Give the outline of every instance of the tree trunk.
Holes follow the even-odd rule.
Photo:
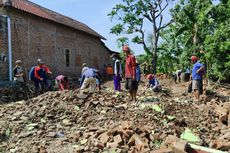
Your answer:
[[[152,61],[153,67],[153,74],[156,74],[157,72],[157,46],[155,43],[154,48],[153,53],[154,51],[153,55],[154,53],[153,59],[153,63]]]
[[[198,24],[194,23],[193,34],[193,45],[197,45],[198,40],[197,33],[198,32],[197,25]]]
[[[155,24],[154,23],[153,30],[153,44],[152,42],[153,46],[153,62],[152,60],[153,68],[153,74],[156,74],[157,72],[157,29]]]

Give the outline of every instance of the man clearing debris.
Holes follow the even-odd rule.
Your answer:
[[[199,62],[197,57],[196,56],[192,56],[191,59],[191,60],[194,65],[192,71],[192,89],[194,93],[195,100],[198,101],[200,100],[200,96],[203,92],[202,77],[203,73],[205,69],[205,66]]]
[[[94,71],[95,70],[91,68],[87,68],[89,69],[86,69],[83,73],[81,77],[81,85],[82,83],[81,88],[81,92],[79,93],[83,94],[84,91],[89,84],[89,93],[93,93],[95,91],[96,85],[96,75]]]
[[[125,75],[126,81],[125,88],[130,91],[129,92],[131,97],[132,98],[129,100],[133,101],[133,99],[136,103],[136,97],[138,86],[138,82],[136,80],[136,61],[135,56],[132,55],[130,51],[130,48],[128,46],[124,46],[123,48],[123,52],[124,52],[126,56],[125,71]]]
[[[179,69],[176,71],[177,81],[176,79],[177,83],[179,83],[181,82],[181,75],[182,71],[183,70]]]
[[[149,81],[147,85],[147,87],[151,88],[153,91],[161,91],[162,88],[158,80],[155,76],[156,75],[150,74],[147,76],[147,78]]]
[[[87,68],[88,70],[87,64],[85,63],[82,64],[82,69],[81,73],[82,75]]]
[[[113,60],[114,62],[115,60],[114,67],[114,87],[115,91],[121,91],[121,83],[122,77],[121,79],[122,75],[122,69],[121,62],[119,58],[119,55],[114,53],[114,54],[111,55],[111,57]]]
[[[51,85],[48,79],[48,74],[52,74],[52,72],[45,66],[43,61],[40,59],[38,59],[37,62],[38,62],[38,66],[36,66],[34,72],[35,76],[38,80],[39,84],[36,85],[39,85],[35,87],[37,91],[37,88],[38,90],[40,85],[42,89],[42,93],[44,91],[45,87],[49,90],[51,90]]]

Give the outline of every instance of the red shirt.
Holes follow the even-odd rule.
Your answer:
[[[135,56],[134,56],[130,54],[130,56],[129,54],[126,58],[125,71],[125,77],[128,78],[136,78],[136,63]]]
[[[47,73],[51,72],[50,71],[46,66],[42,65],[43,66],[39,66],[35,67],[35,72],[34,70],[35,76],[36,78],[40,80],[41,78],[46,79],[47,77]]]

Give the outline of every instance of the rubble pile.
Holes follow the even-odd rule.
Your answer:
[[[24,101],[20,101],[3,105],[0,108],[0,152],[36,152],[40,153],[51,152],[64,152],[68,153],[77,152],[128,152],[132,153],[141,152],[153,152],[159,149],[170,152],[175,152],[179,149],[177,144],[182,144],[182,150],[187,148],[188,142],[198,145],[222,150],[225,151],[230,151],[230,114],[229,116],[230,105],[230,101],[218,101],[214,99],[206,103],[200,104],[194,104],[186,94],[179,97],[175,97],[166,89],[159,93],[155,93],[140,86],[138,103],[128,102],[128,92],[117,93],[105,87],[100,93],[95,93],[91,95],[80,95],[78,90],[66,92],[57,91],[55,92],[48,92],[37,97]]]
[[[9,102],[12,98],[11,97],[12,93],[12,89],[10,88],[3,87],[5,88],[0,88],[0,105],[2,102],[2,104],[6,102]]]

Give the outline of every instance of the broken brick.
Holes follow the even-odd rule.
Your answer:
[[[123,141],[120,135],[119,134],[117,135],[114,137],[113,136],[114,142],[116,142],[117,144],[121,144]]]
[[[140,136],[136,134],[135,134],[130,138],[133,139],[134,139],[135,143],[135,148],[138,150],[140,150],[146,146],[145,142],[144,142]]]
[[[107,142],[106,147],[111,148],[117,148],[118,147],[118,143],[114,142]]]
[[[189,144],[185,141],[181,140],[178,141],[173,143],[172,148],[173,152],[176,153],[187,153],[187,150],[186,152],[188,145]]]
[[[99,136],[100,140],[101,143],[106,144],[108,141],[110,137],[106,134],[108,133],[106,132],[104,133]]]

